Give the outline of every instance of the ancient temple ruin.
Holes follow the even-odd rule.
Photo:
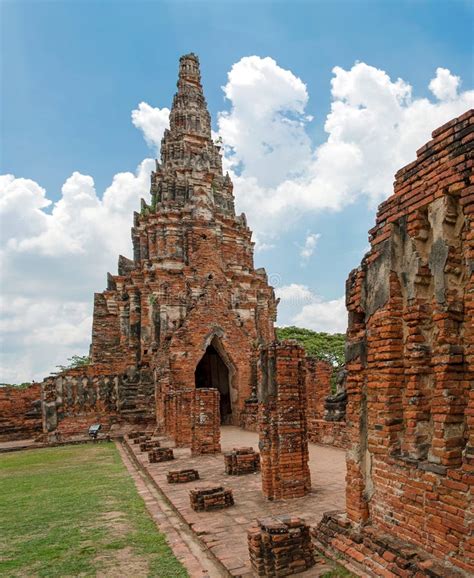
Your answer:
[[[345,367],[334,381],[331,364],[310,358],[295,341],[275,341],[276,298],[263,269],[254,269],[252,237],[244,215],[235,215],[231,178],[223,174],[219,145],[212,141],[210,120],[202,90],[198,58],[193,53],[180,58],[178,86],[170,114],[170,126],[162,139],[161,158],[151,176],[151,203],[142,202],[140,213],[135,213],[132,231],[133,260],[120,256],[117,275],[108,274],[107,289],[95,295],[90,366],[65,371],[25,390],[0,389],[0,437],[43,435],[45,441],[85,432],[92,422],[100,423],[106,431],[130,431],[130,423],[171,440],[177,453],[188,447],[188,459],[220,452],[220,426],[230,424],[258,432],[263,497],[274,500],[317,500],[308,465],[308,441],[347,448],[346,511],[328,513],[310,530],[316,547],[330,556],[342,557],[362,574],[388,577],[465,577],[474,574],[474,546],[472,540],[472,495],[474,463],[474,303],[473,160],[474,110],[433,131],[433,139],[417,151],[417,159],[397,173],[394,194],[379,206],[375,227],[369,232],[371,247],[360,266],[351,272],[345,289],[349,319]],[[264,521],[249,531],[250,558],[257,572],[289,562],[302,567],[314,562],[307,525],[298,517]],[[233,492],[220,486],[194,495],[196,503],[211,492],[211,508],[234,504]],[[290,560],[285,558],[272,534],[291,535],[296,527],[300,538]],[[174,472],[170,479],[184,482],[199,479],[199,473],[188,467]],[[153,462],[173,459],[173,450],[155,445]],[[230,462],[240,455],[258,459],[246,447],[228,455]],[[275,550],[262,548],[265,541],[273,544]]]
[[[133,261],[120,256],[118,275],[109,275],[107,290],[95,296],[92,346],[91,351],[93,365],[124,372],[130,367],[152,367],[158,404],[157,417],[160,424],[164,419],[164,403],[167,395],[191,388],[218,388],[220,395],[220,414],[222,423],[239,423],[239,415],[255,384],[257,347],[275,339],[273,324],[276,317],[276,301],[264,270],[254,268],[251,235],[244,215],[236,216],[234,208],[233,186],[228,174],[223,175],[220,148],[211,138],[211,122],[201,84],[198,58],[191,54],[180,58],[179,79],[170,114],[170,129],[165,131],[161,147],[161,159],[151,177],[151,204],[142,201],[141,213],[135,213],[132,231]]]

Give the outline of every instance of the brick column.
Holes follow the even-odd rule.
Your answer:
[[[259,399],[261,403],[259,416],[262,481],[262,490],[267,499],[286,499],[304,496],[309,492],[311,485],[308,461],[304,356],[304,349],[291,340],[280,343],[275,343],[261,350],[261,377],[259,385]]]
[[[191,450],[193,455],[200,454],[218,453],[221,451],[220,444],[220,422],[219,393],[217,389],[209,389],[199,388],[194,391],[191,406]]]

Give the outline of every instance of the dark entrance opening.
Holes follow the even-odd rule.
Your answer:
[[[195,371],[195,382],[196,388],[217,388],[220,394],[220,407],[221,423],[226,424],[231,423],[232,410],[230,397],[229,378],[229,371],[227,366],[212,343],[207,348],[205,354],[198,364]]]

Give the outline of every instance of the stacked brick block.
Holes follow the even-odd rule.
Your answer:
[[[190,502],[192,509],[198,512],[227,508],[234,505],[234,501],[232,491],[231,489],[227,489],[221,486],[213,486],[210,487],[192,490],[190,492]]]
[[[257,520],[258,526],[248,529],[248,540],[250,561],[254,572],[257,576],[274,577],[280,577],[292,575],[305,571],[314,565],[315,561],[309,526],[301,518],[280,517]]]
[[[261,349],[259,396],[261,402],[260,413],[260,439],[259,443],[261,463],[262,487],[263,494],[269,499],[285,499],[302,497],[310,491],[311,483],[308,462],[308,446],[306,416],[305,374],[304,361],[304,349],[295,342],[288,341],[280,343],[274,343],[268,347]]]
[[[191,441],[191,451],[193,455],[218,453],[221,451],[220,444],[220,423],[219,400],[219,392],[215,389],[205,389],[203,388],[194,390],[193,395],[190,418],[192,434]]]
[[[254,473],[260,470],[260,455],[250,447],[246,447],[244,448],[234,448],[232,451],[224,453],[225,473],[229,475],[242,475]]]
[[[472,540],[472,495],[474,463],[474,327],[472,322],[474,310],[474,230],[474,184],[473,167],[474,112],[470,111],[433,132],[433,139],[419,150],[415,161],[397,173],[394,194],[379,207],[376,225],[370,232],[371,249],[359,268],[351,273],[347,283],[347,303],[349,322],[346,363],[348,402],[346,415],[350,441],[347,463],[347,518],[343,517],[342,524],[349,523],[349,531],[338,531],[341,519],[333,515],[332,534],[327,540],[330,519],[321,529],[329,546],[352,559],[360,556],[358,542],[370,533],[372,544],[377,536],[394,535],[410,547],[419,548],[437,564],[448,565],[469,574],[474,572],[474,544]],[[403,562],[386,553],[392,565],[383,575],[419,576],[414,569],[403,574]],[[364,549],[365,564],[378,559],[375,546],[369,545]],[[358,535],[353,533],[362,522],[365,526]]]
[[[200,479],[199,478],[199,474],[197,470],[193,469],[186,469],[182,470],[170,471],[167,474],[167,482],[171,484],[175,484],[186,483]]]
[[[148,452],[155,449],[160,447],[160,442],[156,440],[150,439],[147,440],[139,444],[140,450],[142,452]]]
[[[148,452],[148,458],[150,463],[159,463],[173,460],[174,456],[173,449],[169,448],[157,447]]]

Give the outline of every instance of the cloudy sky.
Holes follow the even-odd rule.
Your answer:
[[[416,150],[428,140],[433,129],[474,105],[471,32],[473,21],[472,3],[460,1],[259,1],[182,2],[89,0],[1,2],[2,47],[0,206],[1,328],[0,383],[39,379],[72,355],[89,351],[93,292],[105,289],[107,271],[115,272],[118,253],[130,255],[131,212],[139,208],[139,197],[148,197],[149,174],[158,151],[176,81],[179,55],[193,50],[200,56],[203,81],[215,132],[225,144],[225,165],[234,178],[237,209],[246,212],[256,243],[256,266],[264,266],[281,299],[278,322],[327,331],[345,331],[346,320],[343,298],[345,278],[367,250],[367,231],[373,224],[377,204],[390,194],[395,170],[414,159]]]

